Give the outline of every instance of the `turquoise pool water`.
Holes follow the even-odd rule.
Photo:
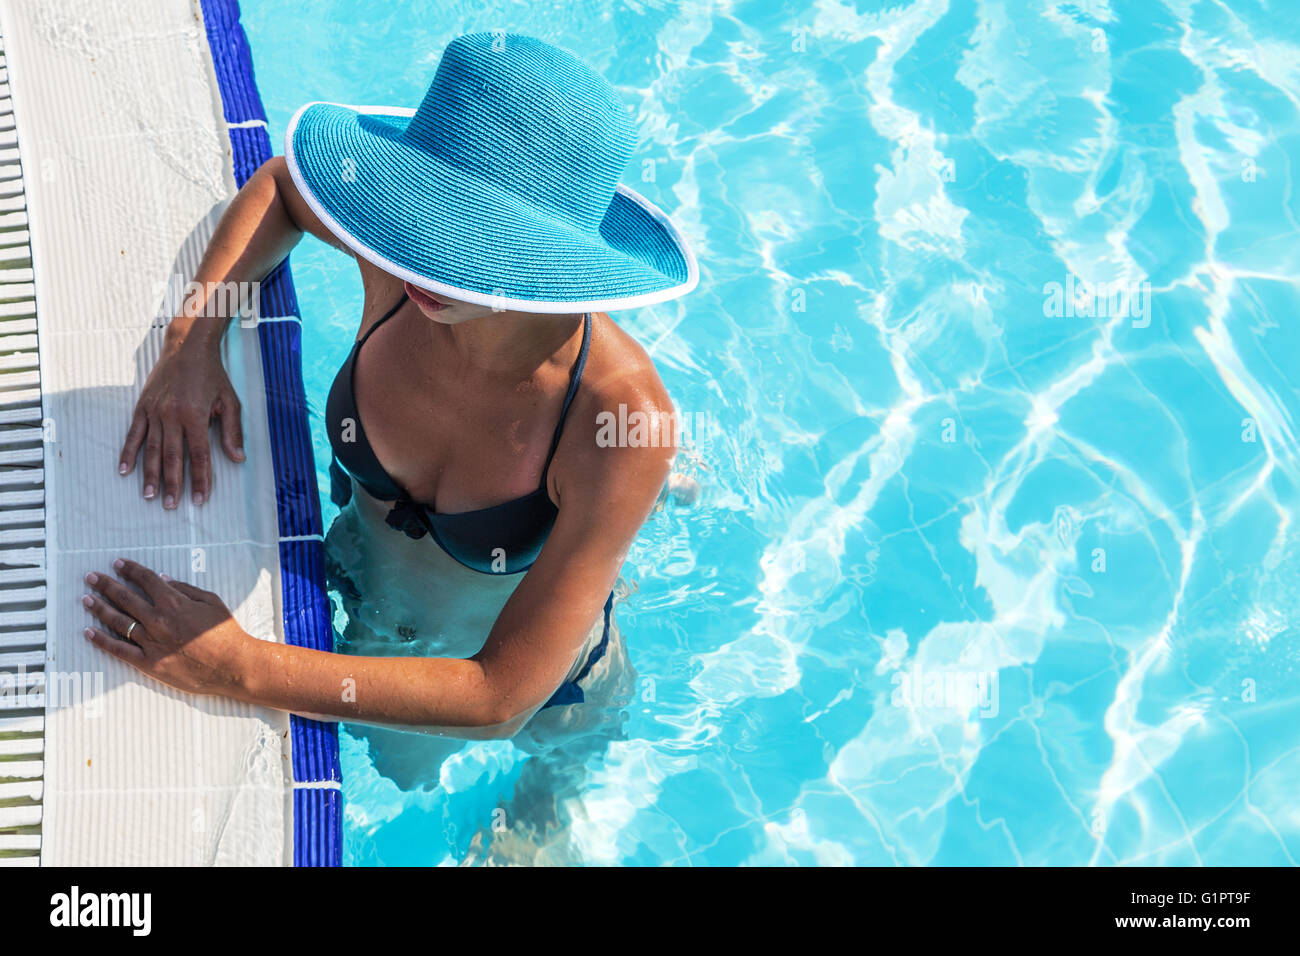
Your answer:
[[[245,2],[243,13],[275,142],[302,101],[416,105],[449,38],[478,29],[532,33],[582,53],[634,103],[642,141],[625,181],[679,217],[702,265],[701,289],[683,301],[618,316],[650,350],[678,406],[709,424],[680,466],[704,485],[698,505],[665,509],[647,524],[624,570],[633,591],[618,611],[642,685],[622,739],[557,780],[554,797],[568,819],[562,856],[599,864],[1294,864],[1300,853],[1300,549],[1297,545],[1298,205],[1291,169],[1300,148],[1300,5],[1250,2],[954,2],[784,4]],[[508,743],[471,744],[433,792],[404,794],[376,776],[360,743],[344,735],[347,863],[473,862],[476,839],[510,798],[526,759]],[[311,241],[294,253],[322,490],[330,454],[320,418],[325,392],[356,331],[362,290],[347,260]]]

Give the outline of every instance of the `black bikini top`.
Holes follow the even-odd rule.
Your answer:
[[[588,352],[591,327],[590,312],[584,316],[583,339],[537,489],[529,495],[486,508],[460,513],[438,513],[415,501],[392,479],[377,458],[365,434],[357,408],[353,386],[355,360],[360,348],[407,300],[405,292],[396,304],[356,342],[333,382],[326,405],[326,425],[334,456],[331,466],[332,498],[340,507],[350,498],[351,491],[342,467],[374,498],[396,501],[386,518],[388,524],[415,539],[427,533],[446,553],[465,566],[484,573],[521,573],[534,563],[559,513],[547,491],[547,474],[561,436],[566,417],[581,380]],[[343,441],[343,425],[348,420],[352,421],[354,441]]]

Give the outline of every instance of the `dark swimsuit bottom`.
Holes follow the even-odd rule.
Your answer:
[[[395,501],[385,522],[416,540],[426,534],[456,561],[474,571],[487,574],[515,574],[524,572],[534,563],[552,528],[558,512],[546,489],[549,466],[558,446],[567,413],[579,387],[587,356],[591,329],[591,313],[585,315],[582,342],[537,490],[528,495],[487,508],[448,514],[435,512],[415,501],[394,481],[377,458],[365,434],[357,408],[353,386],[356,357],[363,344],[408,300],[405,295],[356,342],[333,382],[326,404],[326,425],[333,452],[331,467],[331,498],[340,508],[350,500],[351,490],[348,474],[376,499]],[[604,606],[604,631],[579,674],[562,684],[542,709],[584,701],[584,693],[578,683],[604,654],[608,645],[613,599],[612,591]],[[343,424],[350,419],[355,440],[343,441]]]

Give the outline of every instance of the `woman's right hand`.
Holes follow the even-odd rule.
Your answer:
[[[187,443],[193,501],[201,505],[210,493],[212,478],[209,432],[212,417],[220,418],[221,443],[226,456],[237,463],[245,460],[240,416],[242,407],[216,350],[199,347],[197,342],[164,352],[150,374],[140,396],[121,452],[119,475],[130,475],[142,447],[144,456],[143,495],[148,500],[155,498],[161,482],[164,509],[176,509],[184,485],[185,453]]]
[[[142,449],[144,457],[143,497],[153,500],[161,486],[164,508],[177,508],[183,485],[187,442],[194,502],[207,500],[212,482],[209,431],[212,417],[220,418],[221,443],[227,457],[236,462],[245,461],[240,421],[241,405],[220,360],[220,342],[230,320],[186,308],[187,315],[174,317],[168,327],[162,356],[153,369],[138,400],[120,457],[119,474],[130,474]],[[254,280],[268,275],[290,252],[306,231],[350,255],[348,247],[312,212],[294,184],[284,158],[272,156],[247,180],[223,213],[192,281],[202,289],[211,288],[210,283]]]

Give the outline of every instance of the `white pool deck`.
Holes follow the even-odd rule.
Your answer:
[[[216,453],[213,496],[197,508],[186,495],[173,513],[142,499],[140,473],[118,478],[117,456],[135,401],[163,341],[155,318],[161,289],[173,272],[192,273],[219,205],[235,193],[227,136],[198,0],[0,0],[0,488],[0,672],[45,694],[27,698],[0,695],[0,865],[284,865],[292,860],[292,787],[287,714],[174,692],[90,647],[80,633],[91,620],[80,604],[87,570],[109,571],[114,557],[126,556],[222,595],[245,630],[264,639],[282,639],[275,493],[257,332],[232,326],[225,343],[226,366],[243,403],[247,462],[238,466]]]

